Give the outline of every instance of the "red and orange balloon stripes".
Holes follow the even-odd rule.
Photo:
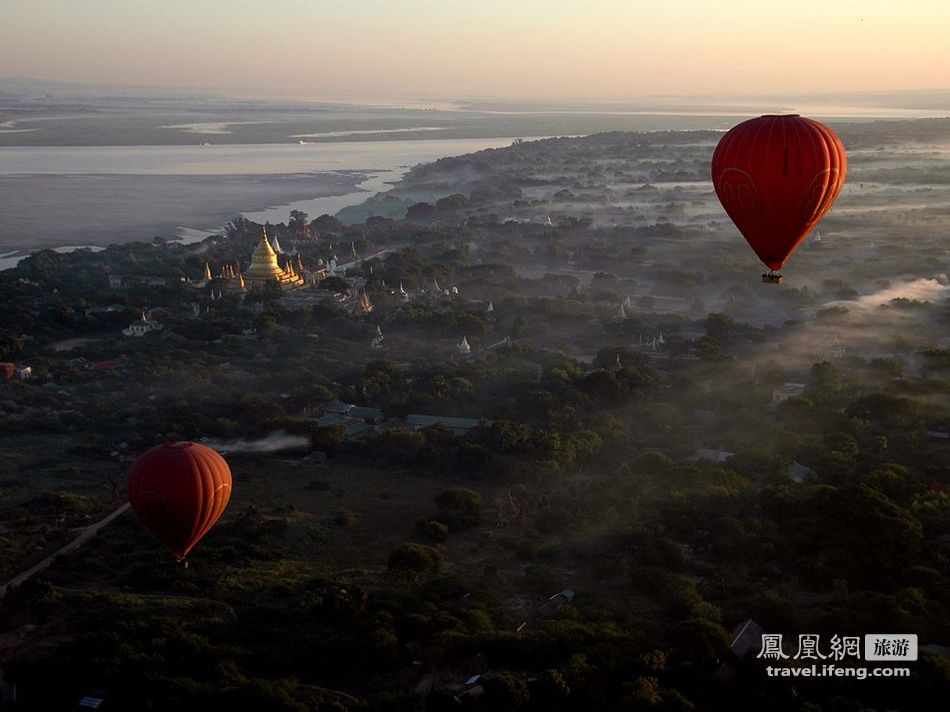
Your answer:
[[[128,478],[128,498],[134,511],[150,531],[169,548],[178,559],[183,559],[200,539],[211,529],[226,507],[230,498],[232,481],[230,470],[224,459],[211,448],[191,442],[176,442],[157,446],[142,454],[133,465]]]
[[[712,157],[711,171],[714,188],[725,210],[761,260],[772,270],[779,270],[791,254],[824,216],[838,197],[846,176],[847,162],[844,146],[835,133],[819,122],[796,115],[768,115],[746,121],[732,128],[720,140]]]

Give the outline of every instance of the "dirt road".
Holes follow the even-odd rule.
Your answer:
[[[125,503],[102,519],[80,530],[80,534],[74,539],[33,566],[7,582],[0,589],[0,600],[4,597],[8,588],[12,585],[19,586],[34,575],[50,566],[56,557],[69,554],[78,549],[109,523],[129,509],[130,503]]]

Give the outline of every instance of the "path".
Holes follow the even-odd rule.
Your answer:
[[[56,557],[72,553],[83,545],[99,531],[130,508],[130,503],[125,503],[101,520],[83,528],[76,538],[42,560],[29,569],[21,573],[0,587],[0,600],[4,597],[9,586],[19,586],[36,574],[50,566]]]

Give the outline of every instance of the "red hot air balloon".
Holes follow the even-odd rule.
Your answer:
[[[156,446],[145,452],[134,462],[128,478],[128,498],[134,511],[150,531],[169,548],[179,561],[183,560],[194,546],[212,527],[226,508],[230,497],[232,481],[230,470],[225,460],[211,448],[191,442],[175,442]]]
[[[758,256],[771,269],[762,281],[781,283],[781,276],[773,273],[781,268],[791,254],[820,221],[838,197],[846,176],[847,162],[844,146],[835,133],[819,122],[796,115],[766,115],[746,121],[732,128],[720,140],[712,157],[711,171],[714,188],[725,210]]]

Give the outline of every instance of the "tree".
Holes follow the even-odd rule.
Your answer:
[[[415,581],[428,574],[436,573],[443,567],[443,558],[441,553],[433,547],[414,543],[405,543],[391,553],[387,563],[388,569],[399,577]]]
[[[881,376],[891,378],[897,378],[901,376],[903,371],[903,364],[895,358],[873,358],[869,363],[869,368]]]
[[[658,706],[661,701],[660,683],[656,677],[648,676],[640,676],[632,683],[625,684],[623,698],[624,705],[632,709],[639,709]]]
[[[732,335],[735,327],[735,320],[730,316],[723,313],[710,313],[705,320],[706,332],[707,336],[721,343],[727,343]]]
[[[336,218],[328,214],[324,214],[314,219],[311,223],[311,227],[317,235],[332,234],[342,234],[344,231],[344,225]]]
[[[344,440],[346,435],[346,426],[342,425],[330,425],[332,426],[320,427],[313,431],[311,438],[311,443],[314,449],[326,452],[333,452],[337,450]]]
[[[404,465],[415,464],[421,450],[425,445],[425,437],[422,433],[401,428],[392,428],[386,432],[380,440],[380,451],[386,455],[391,463]]]
[[[469,206],[469,200],[462,194],[457,193],[437,200],[435,205],[435,209],[440,212],[446,212],[461,209]]]
[[[5,334],[0,334],[0,360],[12,359],[24,350],[24,346],[23,341],[13,335]]]
[[[859,452],[859,446],[857,440],[852,436],[846,433],[840,432],[836,432],[827,434],[824,439],[825,443],[832,452],[837,452],[849,458],[853,458],[857,456]]]
[[[341,294],[346,294],[349,290],[349,285],[345,278],[337,276],[328,276],[319,283],[321,289],[331,290]]]
[[[432,204],[425,202],[420,202],[412,205],[407,209],[405,217],[407,221],[423,220],[432,217],[435,212],[435,208]]]
[[[264,336],[271,334],[277,328],[277,321],[275,317],[269,314],[262,314],[254,319],[254,328],[257,333]]]
[[[718,340],[709,336],[703,336],[696,342],[695,351],[698,358],[704,361],[718,361],[722,359],[722,349]]]
[[[671,639],[674,649],[674,654],[681,659],[690,660],[697,663],[711,663],[719,659],[729,647],[731,642],[729,634],[720,625],[705,618],[692,618],[676,624],[671,631]]]
[[[416,521],[416,529],[421,538],[436,544],[443,543],[449,539],[451,534],[448,526],[442,522],[424,517]]]
[[[570,689],[563,675],[557,669],[546,669],[541,672],[538,679],[539,696],[547,708],[555,708],[564,704],[570,694]]]
[[[550,391],[538,389],[533,390],[527,390],[519,392],[517,397],[518,409],[526,418],[536,421],[547,423],[559,407],[558,401]]]
[[[441,519],[447,524],[452,531],[460,531],[478,526],[482,501],[480,493],[470,489],[461,487],[452,487],[439,494],[434,500],[442,512]]]
[[[806,491],[804,499],[788,499],[776,515],[776,521],[787,535],[789,542],[788,553],[795,553],[809,563],[809,570],[813,576],[827,583],[833,578],[845,578],[858,585],[887,590],[896,584],[901,574],[917,555],[923,535],[922,525],[910,512],[867,483],[839,488],[827,485],[813,486]],[[902,486],[898,478],[879,473],[868,478],[875,484],[894,489],[896,495]]]
[[[920,404],[910,399],[883,393],[874,393],[858,399],[849,405],[846,409],[846,415],[879,424],[884,427],[899,430],[914,429],[923,419],[922,408]]]
[[[511,329],[511,336],[514,338],[519,338],[524,335],[526,328],[526,320],[520,315],[513,318]]]
[[[450,389],[448,380],[442,374],[436,374],[430,382],[429,389],[429,394],[433,399],[438,400],[445,398],[448,394]]]
[[[639,352],[623,347],[610,347],[599,350],[592,362],[594,368],[610,369],[615,368],[619,358],[621,367],[643,369],[649,364],[649,357]]]
[[[332,391],[322,385],[314,384],[306,387],[303,396],[308,407],[311,411],[318,405],[332,401],[335,397]]]
[[[487,708],[501,712],[513,712],[522,708],[528,704],[530,696],[527,682],[523,674],[517,674],[505,671],[489,676],[483,683]]]
[[[673,462],[669,456],[659,452],[648,452],[641,455],[637,458],[637,470],[649,474],[655,474],[666,473],[672,470]]]
[[[580,384],[582,390],[595,400],[610,405],[620,404],[625,395],[625,389],[615,372],[599,369],[588,374]]]
[[[812,364],[809,382],[806,388],[805,395],[817,405],[841,406],[849,399],[855,390],[853,384],[845,380],[839,368],[827,361]]]

